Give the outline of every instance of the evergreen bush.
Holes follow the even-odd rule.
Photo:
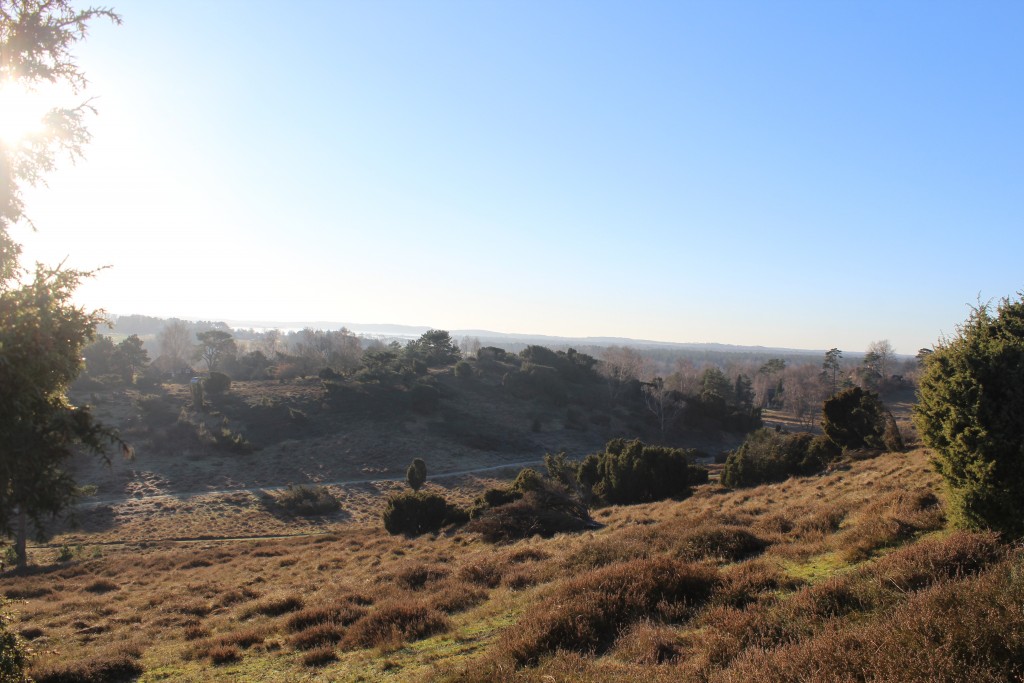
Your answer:
[[[987,304],[974,309],[952,339],[941,341],[925,360],[914,411],[914,421],[924,443],[935,451],[934,463],[948,485],[950,493],[950,519],[959,526],[970,528],[991,528],[1017,538],[1024,535],[1024,366],[1024,301],[1003,299],[993,314]]]
[[[654,501],[672,497],[687,497],[693,485],[708,482],[708,473],[706,469],[692,464],[693,459],[705,455],[699,451],[691,449],[679,449],[648,445],[639,440],[628,441],[617,439],[607,443],[605,451],[586,457],[579,469],[579,482],[585,490],[589,490],[595,499],[610,504],[628,504]]]
[[[204,382],[204,387],[207,392],[211,394],[224,394],[230,389],[231,383],[231,379],[227,374],[217,371],[211,371],[208,378]]]
[[[876,394],[857,387],[852,387],[837,394],[823,403],[822,427],[826,435],[840,448],[858,449],[863,448],[896,451],[902,451],[904,446],[894,419]]]
[[[443,496],[434,493],[414,492],[405,492],[393,496],[389,499],[383,515],[385,529],[392,534],[418,535],[439,530],[449,524],[464,523],[468,518],[466,513],[457,507],[449,504]]]
[[[739,448],[728,455],[721,477],[721,484],[731,487],[741,487],[782,480],[792,475],[806,475],[821,471],[830,462],[841,453],[839,449],[827,436],[816,436],[806,432],[794,434],[764,428],[750,434]]]

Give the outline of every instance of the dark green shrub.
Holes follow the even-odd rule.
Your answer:
[[[839,449],[826,437],[804,433],[790,434],[765,428],[748,435],[743,444],[728,456],[721,477],[722,484],[731,487],[751,486],[763,483],[782,480],[792,475],[806,475],[820,471],[839,454]]]
[[[24,678],[27,661],[27,656],[23,641],[15,634],[8,630],[9,618],[4,614],[0,614],[0,683],[20,683]]]
[[[826,435],[840,448],[858,449],[862,448],[898,451],[903,450],[903,444],[893,417],[875,393],[856,387],[852,387],[837,394],[823,403],[822,412],[822,427]]]
[[[542,475],[532,468],[524,468],[519,473],[511,486],[512,491],[522,494],[529,492],[535,492],[544,490],[545,486],[545,482]]]
[[[707,469],[690,464],[692,460],[703,455],[700,451],[647,445],[639,440],[627,441],[620,439],[609,441],[604,452],[588,456],[580,466],[578,482],[598,500],[612,504],[627,504],[654,501],[672,497],[686,497],[691,493],[691,486],[707,482]]]
[[[529,492],[509,503],[485,509],[467,526],[467,531],[479,533],[485,541],[494,543],[507,542],[539,535],[547,539],[557,533],[576,532],[595,527],[585,508],[572,502],[566,497],[553,496],[538,492]]]
[[[463,360],[456,363],[454,370],[455,377],[462,380],[472,379],[473,375],[473,370],[472,365],[467,361]]]
[[[419,458],[415,458],[410,465],[406,474],[407,482],[414,491],[418,491],[426,480],[426,466],[424,461]]]
[[[941,341],[925,361],[914,412],[914,421],[924,443],[936,452],[935,464],[950,488],[950,518],[958,526],[969,528],[990,528],[1017,537],[1024,535],[1024,366],[1024,301],[1002,299],[994,315],[986,304],[975,309],[953,338]]]
[[[216,371],[211,371],[208,378],[204,379],[204,387],[206,392],[217,395],[226,393],[230,389],[231,383],[231,378],[224,373]]]
[[[505,350],[498,347],[488,346],[480,348],[477,354],[478,361],[504,361],[507,354]]]
[[[448,504],[444,497],[435,493],[413,492],[406,492],[392,496],[389,500],[383,515],[384,526],[389,533],[416,535],[440,530],[445,525],[464,522],[467,514],[455,506]]]
[[[492,488],[486,490],[483,494],[476,499],[470,509],[469,513],[470,519],[475,519],[488,509],[506,505],[520,499],[523,494],[510,488]]]
[[[521,499],[525,493],[542,491],[549,487],[542,476],[535,470],[531,468],[524,468],[519,473],[513,483],[506,487],[492,488],[487,490],[475,500],[469,511],[469,515],[471,519],[477,518],[486,510],[510,504]]]
[[[565,403],[567,393],[566,388],[557,370],[553,367],[528,363],[524,363],[518,371],[510,371],[503,377],[503,385],[513,396],[523,399],[544,399],[557,404]]]
[[[324,367],[317,373],[319,378],[322,380],[337,380],[343,377],[331,367]]]
[[[533,468],[524,468],[509,487],[489,489],[475,501],[470,511],[471,523],[467,530],[479,533],[489,542],[507,541],[539,535],[549,537],[557,533],[578,531],[597,526],[590,517],[586,506],[561,483],[544,477]]]

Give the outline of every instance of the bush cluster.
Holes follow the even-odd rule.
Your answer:
[[[202,382],[207,393],[215,395],[223,394],[229,391],[231,384],[231,379],[227,374],[216,371],[210,371],[209,376]]]
[[[691,449],[679,449],[648,445],[639,440],[628,441],[618,439],[608,442],[604,451],[589,456],[581,463],[578,474],[578,482],[596,501],[611,504],[628,504],[654,501],[674,497],[687,497],[691,492],[691,486],[708,482],[708,473],[705,468],[692,464],[693,459],[705,456],[702,452]]]
[[[388,501],[383,516],[385,529],[392,534],[418,535],[439,530],[443,527],[452,524],[463,523],[469,519],[467,513],[456,506],[449,504],[443,496],[434,493],[420,492],[404,492],[393,496]]]
[[[782,480],[792,475],[806,475],[819,472],[840,453],[840,449],[826,436],[816,436],[806,432],[793,434],[763,428],[750,434],[739,448],[728,455],[721,477],[722,484],[735,488]]]
[[[470,511],[471,522],[467,530],[479,533],[487,542],[503,542],[535,536],[550,537],[557,533],[573,532],[596,526],[589,516],[586,506],[558,482],[544,477],[531,467],[521,470],[515,481],[509,487],[489,489],[475,501]]]
[[[822,410],[822,427],[825,434],[840,448],[858,449],[865,448],[898,452],[904,449],[903,441],[893,417],[876,394],[857,387],[852,387],[837,394],[823,403]]]

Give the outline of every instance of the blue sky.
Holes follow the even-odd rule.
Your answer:
[[[1024,285],[1024,4],[1017,2],[618,2],[167,2],[127,0],[114,5],[125,20],[120,28],[96,24],[78,54],[100,111],[86,160],[62,169],[28,198],[39,232],[21,235],[31,257],[88,267],[112,264],[82,290],[83,303],[115,312],[192,318],[385,322],[574,336],[616,336],[673,341],[863,350],[871,340],[889,339],[900,353],[911,353],[954,331],[972,302],[1016,294]]]

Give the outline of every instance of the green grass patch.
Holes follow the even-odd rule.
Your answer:
[[[798,581],[812,585],[820,580],[829,578],[837,573],[850,570],[855,566],[845,561],[840,552],[836,551],[814,556],[804,561],[781,560],[780,564],[788,576]]]

